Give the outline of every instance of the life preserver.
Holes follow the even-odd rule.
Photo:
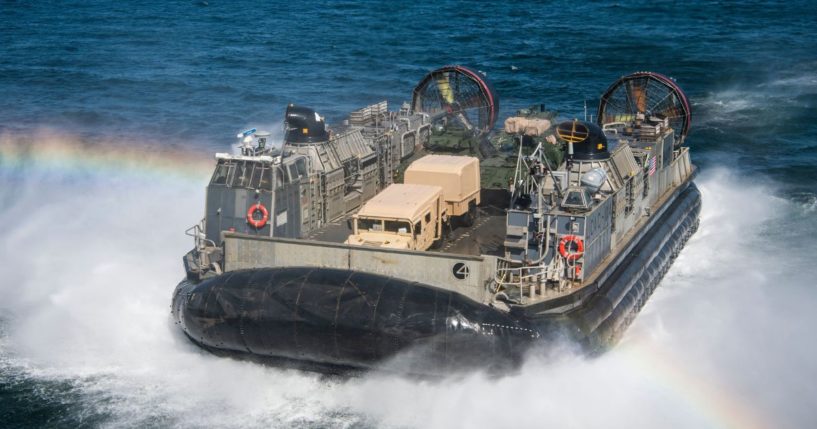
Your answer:
[[[560,240],[559,245],[559,251],[561,255],[569,261],[573,261],[581,257],[584,251],[584,245],[582,240],[578,236],[572,235],[566,235]],[[567,245],[571,242],[576,243],[576,248],[575,252],[567,250]]]
[[[252,226],[257,229],[263,228],[267,223],[269,219],[269,213],[265,206],[259,202],[255,205],[251,206],[248,210],[246,216],[248,224]],[[261,219],[255,219],[255,215],[256,211],[261,213]]]

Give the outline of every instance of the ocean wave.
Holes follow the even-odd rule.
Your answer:
[[[797,154],[806,156],[807,161],[809,149],[814,144],[810,137],[817,119],[814,108],[817,104],[815,80],[817,76],[812,72],[783,77],[778,75],[760,84],[735,84],[728,88],[713,92],[693,100],[693,121],[697,140],[710,144],[714,143],[724,149],[733,152],[762,153],[771,146],[781,148],[783,156],[795,156],[790,161],[797,162]],[[748,163],[747,168],[763,168],[762,163]]]

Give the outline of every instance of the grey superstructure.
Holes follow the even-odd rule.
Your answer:
[[[242,134],[241,155],[217,154],[217,166],[208,189],[205,238],[217,242],[222,231],[230,229],[259,236],[300,237],[359,208],[360,204],[393,181],[394,170],[401,161],[414,154],[415,149],[428,141],[430,130],[428,115],[410,113],[405,109],[399,112],[389,112],[385,101],[352,113],[347,123],[316,136],[309,135],[304,114],[316,115],[312,110],[292,105],[287,110],[288,127],[286,143],[282,148],[272,148],[268,133],[251,130]],[[245,220],[248,203],[257,201],[273,209],[269,215],[273,221],[261,228],[252,228]],[[312,121],[324,129],[323,117]],[[233,210],[224,213],[225,206]]]
[[[644,71],[623,77],[604,93],[595,123],[577,120],[556,121],[556,115],[541,107],[522,110],[505,121],[502,131],[494,131],[499,99],[481,74],[460,66],[448,66],[430,73],[414,90],[412,102],[393,113],[384,102],[353,112],[341,125],[329,128],[312,109],[290,105],[286,112],[284,145],[273,148],[266,133],[250,130],[241,134],[240,154],[217,154],[217,166],[208,188],[205,220],[187,232],[195,237],[195,247],[184,258],[188,278],[176,288],[173,305],[174,319],[194,342],[214,351],[263,358],[350,367],[369,367],[411,349],[441,367],[502,366],[518,360],[531,343],[562,334],[595,348],[614,343],[637,313],[697,224],[701,198],[692,181],[695,170],[684,142],[690,124],[689,105],[683,93],[669,77]],[[383,244],[347,245],[363,220],[353,216],[372,198],[394,182],[401,182],[406,166],[430,153],[477,157],[481,167],[482,197],[461,219],[441,208],[439,213],[401,223],[399,216],[382,224],[373,232],[404,237],[394,243],[408,243],[435,227],[437,242],[431,249],[391,248]]]

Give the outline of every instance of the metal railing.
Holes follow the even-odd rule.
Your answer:
[[[205,254],[204,250],[208,247],[215,248],[216,244],[214,241],[207,239],[204,230],[205,219],[204,218],[197,224],[192,226],[185,231],[185,235],[192,237],[194,240],[194,255],[196,256],[198,265],[199,265],[200,269],[206,267],[209,261],[205,261]]]
[[[547,278],[548,267],[545,265],[530,265],[512,266],[513,262],[506,259],[499,259],[497,263],[497,267],[495,279],[496,285],[496,292],[500,292],[501,288],[512,289],[517,289],[519,297],[519,303],[523,303],[527,294],[531,299],[534,295],[537,287],[542,294],[545,286],[542,280]]]

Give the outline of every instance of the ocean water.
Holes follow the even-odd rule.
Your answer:
[[[817,7],[810,1],[768,2],[513,2],[506,4],[439,2],[253,2],[241,1],[117,2],[89,1],[0,1],[0,271],[0,427],[558,427],[805,428],[817,425],[817,311],[817,55]],[[693,119],[688,143],[701,173],[697,181],[703,193],[702,224],[617,348],[597,358],[586,358],[569,347],[531,356],[517,373],[497,378],[478,373],[434,382],[380,374],[341,380],[214,357],[192,346],[169,322],[171,290],[183,275],[180,256],[192,245],[182,231],[200,219],[213,151],[227,151],[237,131],[256,125],[277,131],[287,102],[309,105],[336,122],[352,110],[385,99],[394,107],[409,99],[414,85],[431,69],[454,62],[484,71],[501,98],[502,116],[540,101],[567,116],[579,117],[619,75],[647,69],[674,77],[692,101]]]

